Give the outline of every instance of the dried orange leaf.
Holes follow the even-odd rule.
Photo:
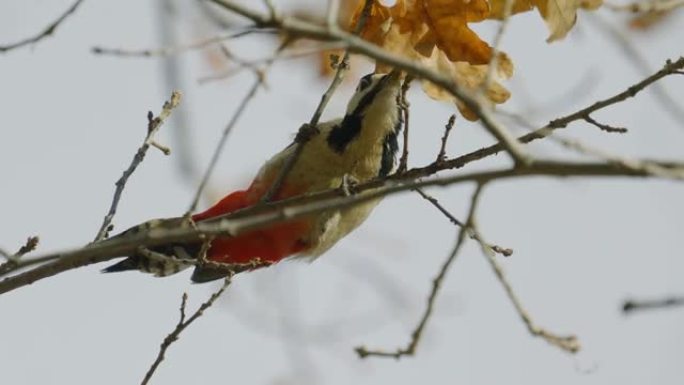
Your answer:
[[[486,78],[488,70],[488,65],[475,65],[465,62],[451,62],[445,54],[441,52],[437,52],[429,60],[425,60],[425,62],[440,72],[449,76],[459,86],[471,92],[477,92],[483,84]],[[502,54],[498,58],[499,65],[496,72],[497,77],[491,80],[488,87],[485,91],[485,95],[487,100],[494,104],[500,104],[505,102],[510,96],[510,92],[495,80],[498,78],[506,78],[512,75],[512,64],[506,55]],[[464,117],[469,120],[478,120],[477,116],[449,93],[440,87],[428,81],[423,81],[422,86],[425,93],[433,99],[452,101],[456,104]]]
[[[384,7],[377,1],[373,2],[366,25],[361,33],[363,37],[388,51],[419,62],[440,73],[447,75],[454,83],[471,92],[478,92],[485,82],[492,57],[492,49],[468,27],[468,23],[482,21],[488,17],[490,10],[488,0],[398,0],[394,7]],[[494,104],[504,103],[511,94],[496,80],[509,78],[513,72],[513,64],[507,55],[501,52],[497,58],[497,68],[484,93],[486,100]],[[449,93],[428,81],[423,81],[423,89],[431,98],[454,102],[465,118],[476,121],[477,116]],[[379,62],[376,66],[376,72],[386,72],[391,69]],[[356,10],[354,20],[358,20],[365,2],[361,1]]]
[[[381,4],[376,0],[374,0],[371,7],[363,28],[360,33],[360,36],[371,42],[381,45],[383,32],[383,26],[390,18],[390,10]],[[360,20],[361,14],[365,5],[365,0],[360,0],[350,22],[349,29],[353,30]]]
[[[425,21],[434,37],[436,44],[447,56],[452,61],[466,61],[473,64],[487,64],[491,58],[491,49],[488,44],[481,40],[478,35],[466,25],[470,22],[477,22],[486,19],[489,13],[489,5],[486,0],[425,0],[421,2],[422,9],[425,14]]]

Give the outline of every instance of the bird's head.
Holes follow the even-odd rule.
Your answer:
[[[387,74],[369,74],[361,78],[354,94],[348,104],[346,115],[351,116],[361,117],[369,113],[382,115],[395,113],[397,106],[397,98],[401,88],[401,80],[400,71],[394,70]]]
[[[357,143],[355,151],[367,152],[371,148],[381,145],[385,142],[388,135],[392,137],[392,142],[396,141],[396,135],[401,128],[401,120],[397,101],[401,87],[401,77],[399,71],[395,70],[387,74],[370,74],[361,78],[354,94],[348,104],[346,115],[329,133],[327,137],[327,143],[335,152],[342,154],[353,143]]]

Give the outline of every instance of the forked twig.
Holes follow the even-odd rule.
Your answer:
[[[428,296],[426,306],[421,319],[412,333],[410,340],[406,346],[402,348],[398,348],[394,351],[378,350],[369,350],[364,346],[360,346],[354,349],[360,358],[375,357],[393,358],[398,359],[404,356],[412,356],[414,355],[428,321],[432,314],[435,302],[442,283],[450,267],[456,259],[461,248],[466,238],[468,226],[460,226],[456,242],[451,252],[440,268],[436,276],[432,282],[432,288]],[[473,216],[482,190],[479,184],[473,194],[471,200],[471,204],[468,216],[468,223]]]
[[[502,267],[497,260],[495,255],[485,241],[479,231],[475,218],[473,216],[470,226],[475,235],[476,239],[480,245],[483,253],[504,289],[515,309],[527,328],[530,334],[536,337],[540,337],[552,345],[559,347],[561,349],[570,353],[576,353],[580,348],[579,341],[575,335],[562,336],[549,331],[537,325],[523,306],[508,280]]]
[[[147,371],[140,385],[146,385],[152,377],[158,367],[165,358],[165,354],[169,347],[179,338],[181,333],[204,313],[223,293],[230,284],[231,282],[232,275],[228,275],[225,279],[223,284],[220,289],[212,294],[207,301],[205,301],[186,321],[186,306],[188,297],[187,293],[183,293],[180,309],[180,318],[174,330],[166,336],[160,346],[160,349],[156,358]]]
[[[96,235],[94,242],[100,241],[106,238],[111,228],[112,221],[115,215],[124,189],[128,180],[143,160],[150,146],[153,146],[161,150],[165,155],[169,155],[170,151],[168,148],[161,145],[154,140],[154,136],[165,121],[170,115],[173,109],[177,107],[181,99],[181,93],[178,91],[173,91],[169,100],[164,103],[161,113],[157,117],[153,117],[152,112],[148,112],[148,122],[147,133],[143,143],[134,156],[130,164],[121,177],[117,180],[114,195],[108,211],[99,230]]]
[[[30,236],[26,241],[20,248],[16,253],[10,255],[3,251],[2,254],[7,259],[4,263],[0,264],[0,276],[11,272],[16,269],[19,265],[20,258],[32,251],[35,250],[38,245],[39,241],[39,236]]]

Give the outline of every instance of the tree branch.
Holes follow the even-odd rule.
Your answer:
[[[147,371],[140,385],[146,385],[154,374],[158,367],[165,358],[165,354],[169,347],[179,338],[181,333],[204,313],[223,293],[230,284],[232,276],[228,275],[225,279],[223,284],[220,289],[212,294],[209,299],[200,306],[191,317],[185,320],[186,316],[187,293],[183,293],[180,309],[180,318],[174,330],[166,336],[160,346],[160,349],[156,358]]]
[[[513,289],[502,267],[496,259],[496,256],[489,245],[483,238],[479,231],[475,217],[469,224],[480,246],[484,255],[513,305],[515,309],[531,335],[542,338],[549,343],[561,349],[570,353],[576,353],[581,348],[577,337],[573,335],[563,336],[551,332],[544,328],[538,326],[532,319]]]
[[[664,298],[649,300],[641,300],[629,299],[624,302],[622,306],[622,310],[624,314],[630,314],[639,310],[652,310],[663,309],[684,306],[684,296],[673,296]]]
[[[201,241],[201,236],[235,236],[244,232],[331,209],[340,209],[371,200],[422,187],[452,185],[473,182],[481,183],[514,178],[537,176],[576,177],[656,177],[648,172],[646,165],[652,165],[663,171],[657,177],[684,180],[684,163],[660,163],[648,161],[639,161],[643,168],[628,168],[618,164],[538,161],[528,168],[511,168],[420,180],[410,170],[405,174],[362,184],[354,188],[355,194],[347,196],[339,189],[335,189],[246,208],[227,215],[197,223],[196,227],[183,226],[165,229],[154,229],[125,237],[108,239],[70,252],[47,255],[40,258],[56,260],[15,276],[6,278],[0,282],[0,294],[4,293],[71,269],[128,255],[141,246],[149,247],[174,242],[184,242]]]
[[[39,41],[53,34],[56,30],[59,25],[72,14],[76,11],[83,1],[84,0],[76,0],[65,12],[54,21],[50,24],[42,31],[36,35],[7,45],[0,45],[0,53],[6,52],[10,50],[22,47]]]
[[[408,344],[403,348],[398,348],[393,352],[382,350],[369,350],[364,346],[360,346],[354,349],[360,358],[375,357],[382,357],[399,359],[404,356],[413,356],[420,341],[422,334],[433,311],[435,301],[444,279],[450,267],[456,259],[461,248],[466,238],[469,227],[466,225],[460,227],[455,245],[451,252],[440,268],[437,275],[432,282],[432,288],[428,296],[425,309],[419,323],[411,334],[411,338]],[[473,217],[482,190],[479,184],[473,193],[467,221],[465,222],[468,224]]]
[[[32,251],[35,250],[38,245],[39,241],[39,236],[30,236],[27,240],[20,248],[16,253],[10,255],[2,251],[3,256],[8,260],[1,264],[0,265],[0,275],[6,274],[14,270],[18,267],[20,262],[20,258]]]
[[[164,103],[161,113],[157,117],[153,117],[151,112],[148,113],[148,122],[147,133],[143,143],[134,156],[130,164],[116,183],[116,189],[110,207],[94,240],[96,242],[106,238],[112,226],[111,225],[114,216],[115,216],[122,193],[129,178],[135,171],[140,163],[144,160],[146,153],[150,146],[154,146],[163,151],[165,155],[169,155],[170,151],[169,149],[160,145],[154,141],[154,136],[165,121],[170,115],[173,109],[177,107],[181,99],[181,93],[178,91],[173,91],[169,100]]]

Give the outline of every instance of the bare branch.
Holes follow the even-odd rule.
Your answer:
[[[54,21],[50,24],[42,31],[36,35],[7,45],[0,45],[0,53],[25,46],[39,41],[53,34],[56,30],[59,25],[72,14],[74,13],[83,1],[84,0],[76,0],[65,12]]]
[[[583,119],[589,123],[597,127],[601,130],[610,133],[627,133],[629,129],[622,127],[616,127],[604,124],[597,121],[592,118],[588,115],[583,118]]]
[[[655,82],[684,68],[684,57],[681,57],[675,61],[668,60],[663,68],[653,74],[613,96],[596,102],[580,110],[557,119],[551,121],[545,126],[525,135],[519,137],[518,141],[522,143],[528,143],[545,138],[552,134],[555,130],[567,127],[571,123],[578,120],[582,120],[587,116],[597,111],[615,104],[635,96],[640,92]],[[444,168],[457,169],[462,167],[471,162],[496,154],[506,149],[503,143],[496,144],[441,163],[440,169]],[[434,164],[421,168],[415,168],[410,171],[416,175],[421,175],[431,168],[435,167]]]
[[[231,52],[223,50],[223,53],[236,63],[239,67],[233,68],[214,74],[203,76],[198,79],[198,83],[203,84],[212,81],[226,79],[237,74],[244,69],[251,69],[258,68],[258,65],[265,63],[274,59],[273,55],[268,57],[254,60],[247,60],[237,57]],[[341,49],[345,46],[337,41],[333,43],[323,43],[311,48],[299,49],[292,49],[285,51],[276,58],[280,61],[290,59],[295,59],[329,50]]]
[[[210,298],[199,307],[192,316],[186,320],[186,306],[188,297],[187,293],[183,293],[180,309],[180,316],[179,321],[173,331],[166,336],[160,346],[160,349],[156,358],[146,373],[140,385],[146,385],[152,377],[160,364],[165,359],[165,354],[169,347],[179,338],[181,333],[204,313],[223,293],[230,284],[232,276],[228,275],[225,279],[223,284],[220,289],[211,295]]]
[[[644,160],[637,163],[638,168],[625,168],[619,164],[537,161],[530,167],[495,170],[420,180],[414,179],[420,176],[410,170],[403,174],[365,183],[354,187],[355,195],[346,196],[338,189],[330,190],[249,207],[226,215],[197,223],[197,229],[186,226],[164,229],[157,229],[137,234],[96,243],[74,251],[46,255],[39,258],[55,261],[37,267],[31,270],[0,281],[0,294],[4,293],[71,269],[128,255],[141,246],[155,246],[172,242],[188,242],[199,241],[201,236],[235,236],[243,232],[260,228],[273,224],[332,209],[340,209],[371,200],[422,187],[451,185],[472,182],[484,183],[496,180],[535,176],[576,177],[654,177],[684,180],[684,164],[672,163],[660,163]],[[648,172],[648,166],[654,166],[665,172],[656,176]]]
[[[496,256],[483,238],[479,231],[476,219],[473,216],[470,226],[476,238],[480,244],[483,253],[504,289],[506,293],[531,335],[542,338],[551,344],[571,353],[575,353],[580,350],[580,345],[576,336],[572,335],[564,336],[558,335],[538,326],[533,320],[520,301],[507,278],[505,273],[502,267],[497,260]]]
[[[415,191],[419,193],[422,197],[433,205],[437,209],[453,224],[461,228],[465,227],[468,234],[471,239],[477,239],[475,233],[468,227],[464,223],[459,220],[440,203],[436,198],[431,195],[427,193],[422,189],[416,187]],[[487,243],[485,246],[489,248],[494,252],[502,255],[506,257],[513,255],[513,250],[510,248],[505,248],[498,245],[492,244]]]
[[[441,145],[435,163],[441,163],[446,160],[446,147],[449,135],[455,123],[456,115],[452,114],[449,119],[445,126],[445,130],[443,136],[441,140]]]
[[[435,301],[444,279],[450,267],[455,260],[466,238],[468,226],[460,226],[456,243],[451,252],[440,268],[437,275],[432,282],[432,288],[428,296],[425,310],[417,326],[411,334],[411,338],[406,347],[397,349],[393,352],[382,350],[369,350],[364,346],[360,346],[355,349],[360,358],[375,357],[382,357],[399,359],[404,356],[413,356],[420,341],[422,334],[433,311]],[[468,224],[473,216],[482,190],[479,184],[473,194],[467,222]]]
[[[567,126],[570,122],[581,119],[584,119],[592,113],[596,111],[623,101],[635,96],[641,91],[651,84],[655,82],[684,68],[684,57],[681,57],[675,61],[667,60],[663,68],[645,79],[631,86],[624,91],[609,98],[595,102],[590,106],[567,116],[551,121],[548,126],[554,128],[559,128]]]
[[[211,37],[187,44],[153,49],[137,50],[117,48],[109,48],[96,46],[91,49],[92,53],[97,54],[124,57],[161,57],[174,55],[194,50],[198,50],[233,39],[242,37],[253,33],[262,32],[272,32],[259,29],[253,27],[249,27],[240,31],[227,34]]]
[[[178,91],[173,91],[169,100],[164,103],[161,113],[157,117],[153,117],[151,112],[148,113],[148,122],[147,133],[143,143],[134,156],[130,164],[116,183],[115,193],[108,212],[104,218],[103,222],[94,240],[96,242],[106,238],[111,228],[112,220],[116,213],[121,196],[128,180],[135,171],[140,163],[144,160],[146,153],[150,146],[154,146],[160,149],[165,155],[169,155],[170,151],[169,149],[160,145],[154,141],[154,136],[171,113],[173,109],[177,107],[181,99],[181,93]]]
[[[32,236],[26,239],[25,244],[21,246],[19,250],[15,253],[11,255],[7,254],[4,250],[2,252],[3,256],[8,260],[0,265],[0,275],[3,275],[13,271],[14,270],[19,267],[20,259],[25,255],[36,249],[39,243],[39,236]]]
[[[445,208],[441,205],[437,199],[425,192],[420,188],[416,188],[415,191],[419,193],[423,198],[429,202],[436,208],[454,225],[462,228],[465,227],[465,224],[459,220]]]
[[[575,140],[568,139],[555,135],[549,138],[557,142],[568,148],[581,153],[597,157],[610,163],[617,164],[626,169],[633,170],[637,172],[642,172],[642,171],[655,176],[659,175],[667,178],[669,174],[669,171],[660,167],[656,164],[645,163],[637,161],[633,159],[627,158],[612,154],[604,150],[593,147]]]
[[[684,306],[684,296],[673,296],[664,298],[648,300],[639,300],[629,299],[624,302],[622,306],[622,310],[624,314],[630,314],[635,311],[642,310],[651,310],[666,309],[668,308]]]
[[[598,12],[586,13],[584,20],[595,24],[599,29],[615,42],[617,46],[629,60],[624,61],[626,65],[630,65],[636,68],[642,74],[649,74],[653,71],[650,59],[640,52],[641,48],[631,36],[627,36],[623,29],[619,29],[609,22]],[[659,107],[670,116],[672,121],[677,123],[684,120],[684,106],[679,104],[679,98],[673,97],[663,85],[657,84],[650,88],[652,94],[657,101],[657,106]]]

